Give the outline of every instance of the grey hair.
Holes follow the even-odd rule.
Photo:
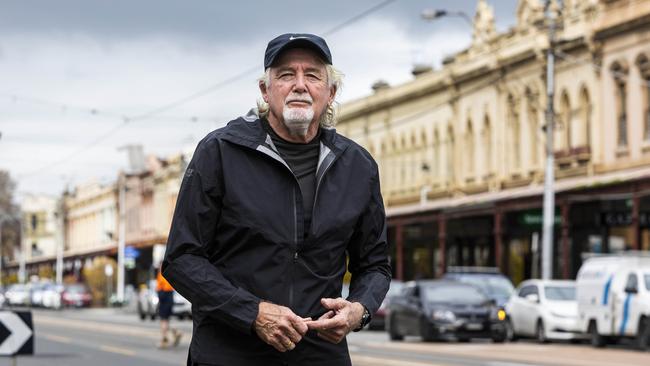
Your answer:
[[[326,68],[328,87],[334,86],[336,89],[336,93],[334,101],[328,105],[326,111],[321,117],[319,123],[322,128],[334,128],[336,124],[336,119],[338,112],[339,104],[336,100],[336,96],[340,93],[343,85],[343,80],[344,74],[332,66],[333,65],[325,64]],[[269,105],[261,98],[257,100],[257,107],[258,115],[260,118],[268,116],[269,110]],[[267,88],[270,86],[271,82],[270,68],[267,68],[262,76],[258,79],[258,83],[263,81]]]

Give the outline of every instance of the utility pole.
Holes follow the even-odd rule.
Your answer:
[[[542,279],[552,279],[553,275],[553,250],[555,207],[554,178],[554,91],[555,53],[554,55],[555,40],[556,14],[552,5],[552,0],[547,0],[545,6],[545,16],[548,26],[548,39],[546,81],[547,102],[546,115],[546,161],[544,190],[543,213],[542,261]]]
[[[24,235],[23,221],[24,217],[21,211],[19,222],[19,266],[18,279],[19,283],[24,284],[26,281],[26,263],[24,243]]]
[[[123,174],[118,181],[119,187],[119,230],[117,264],[117,300],[121,305],[124,300],[125,264],[125,245],[126,227],[125,229],[126,221],[126,209],[125,205],[126,197],[125,198],[126,190],[126,174]]]
[[[59,199],[57,206],[58,206],[56,217],[58,230],[57,231],[56,263],[56,281],[57,285],[63,285],[63,256],[65,235],[64,231],[65,227],[64,202],[63,199]]]

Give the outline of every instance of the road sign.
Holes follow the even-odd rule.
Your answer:
[[[31,312],[23,311],[0,311],[0,356],[11,356],[18,355],[33,354],[33,325]]]
[[[130,259],[135,259],[139,257],[140,253],[141,252],[137,249],[131,246],[127,246],[126,248],[125,246],[125,258]]]

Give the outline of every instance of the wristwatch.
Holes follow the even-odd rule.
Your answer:
[[[355,329],[354,328],[353,332],[358,332],[361,330],[370,322],[371,318],[369,311],[364,307],[364,312],[361,319],[359,326]]]

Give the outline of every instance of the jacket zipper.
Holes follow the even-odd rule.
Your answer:
[[[333,164],[337,157],[335,154],[334,160],[333,158],[325,167],[323,172],[317,182],[312,209],[312,227],[315,215],[315,209],[318,197],[320,184],[328,170]],[[307,230],[309,229],[308,227]]]
[[[294,218],[294,240],[295,248],[291,264],[290,265],[290,272],[289,279],[290,277],[289,292],[289,307],[293,309],[294,291],[294,270],[295,266],[298,256],[298,235],[297,228],[298,224],[297,219],[296,191],[294,187],[293,192]]]

